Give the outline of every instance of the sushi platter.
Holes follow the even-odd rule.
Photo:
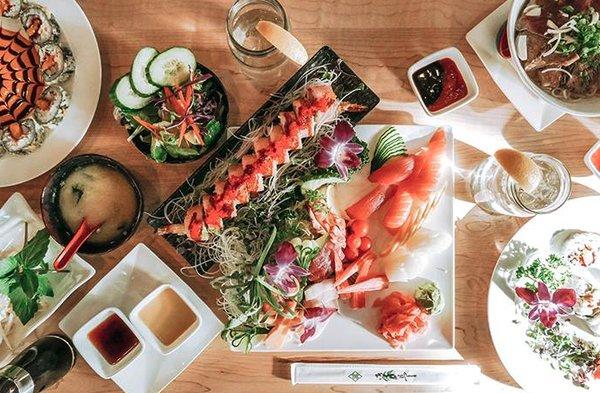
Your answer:
[[[52,386],[68,393],[87,390],[159,393],[169,386],[178,391],[288,391],[296,384],[322,385],[328,391],[339,385],[395,385],[496,392],[511,378],[527,392],[583,392],[600,388],[600,225],[597,216],[600,187],[600,143],[592,133],[583,139],[574,128],[595,127],[600,93],[600,0],[522,0],[489,6],[491,14],[478,24],[480,13],[448,2],[433,19],[427,5],[393,4],[403,34],[379,28],[390,20],[390,3],[374,1],[360,7],[336,1],[314,7],[275,0],[216,0],[189,13],[184,2],[102,3],[83,0],[0,0],[0,393],[22,389],[38,392]],[[515,107],[491,108],[497,97],[485,91],[494,85],[480,77],[486,69]],[[471,47],[446,39],[458,10]],[[307,33],[344,22],[342,32],[307,41]],[[295,36],[290,23],[312,26]],[[378,53],[399,45],[401,65],[395,64],[396,52]],[[566,136],[551,135],[559,120]],[[364,41],[378,56],[365,58]],[[570,127],[568,114],[578,117],[577,127]],[[93,29],[101,39],[102,57]],[[418,33],[407,22],[414,17]]]

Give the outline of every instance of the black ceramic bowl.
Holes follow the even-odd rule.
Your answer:
[[[73,233],[63,220],[60,210],[58,201],[60,188],[66,179],[75,169],[93,164],[109,167],[123,174],[133,188],[138,205],[135,219],[130,226],[118,238],[106,243],[93,243],[85,242],[81,247],[78,252],[89,254],[96,254],[108,252],[113,250],[121,245],[129,239],[135,231],[141,220],[143,213],[143,197],[139,187],[134,178],[125,167],[116,161],[105,156],[93,154],[87,154],[85,155],[79,155],[62,162],[51,174],[48,182],[42,192],[41,199],[41,204],[42,218],[49,233],[59,244],[66,246],[73,237]]]
[[[205,83],[212,83],[214,85],[209,96],[216,95],[220,95],[220,104],[216,111],[215,119],[221,123],[222,127],[220,133],[210,140],[203,148],[198,156],[190,157],[182,157],[176,158],[169,155],[164,163],[171,164],[177,164],[190,162],[198,160],[204,157],[212,148],[216,146],[221,138],[226,134],[227,124],[227,118],[229,110],[229,105],[224,85],[222,83],[215,73],[208,68],[197,62],[197,71],[206,74],[210,74],[211,78]],[[138,150],[145,155],[147,159],[154,161],[150,154],[150,143],[143,141],[141,136],[147,133],[143,133],[135,137],[131,141]],[[127,122],[123,121],[121,123],[125,128],[130,136],[135,130],[127,125]]]

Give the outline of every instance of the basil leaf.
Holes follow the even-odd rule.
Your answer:
[[[29,298],[25,293],[22,288],[18,287],[9,293],[8,296],[12,304],[13,310],[20,320],[24,326],[34,316],[38,309],[37,298],[33,299]]]
[[[0,278],[3,278],[11,274],[17,267],[19,263],[18,263],[17,259],[16,260],[14,256],[12,256],[2,261],[0,261]]]
[[[6,277],[4,278],[0,278],[0,293],[6,295],[10,292],[11,288],[16,282],[13,277]]]
[[[210,147],[218,140],[222,130],[222,126],[220,122],[216,119],[212,119],[205,127],[206,133],[203,135],[205,146]]]
[[[29,298],[33,298],[36,293],[38,289],[39,283],[37,274],[31,270],[25,269],[22,274],[20,278],[20,283],[22,288],[24,292]]]
[[[35,236],[30,240],[20,252],[13,256],[19,263],[28,268],[32,268],[37,266],[43,262],[43,259],[48,249],[49,241],[49,235],[46,229],[44,229],[37,232]]]
[[[38,282],[39,284],[37,289],[37,293],[41,296],[53,297],[54,293],[49,281],[47,275],[39,275],[38,278]]]

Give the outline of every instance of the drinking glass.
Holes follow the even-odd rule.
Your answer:
[[[227,21],[228,43],[233,54],[239,62],[244,73],[254,79],[269,81],[277,81],[282,76],[287,58],[258,32],[255,27],[261,21],[270,21],[290,32],[290,22],[282,5],[276,0],[237,0],[229,10]]]
[[[471,174],[469,180],[471,192],[475,201],[479,207],[491,214],[499,214],[522,217],[529,217],[539,214],[551,213],[561,207],[571,194],[571,178],[567,169],[559,160],[547,155],[526,153],[538,166],[542,172],[542,179],[537,188],[530,193],[525,192],[499,164],[494,157],[490,157],[477,166]]]

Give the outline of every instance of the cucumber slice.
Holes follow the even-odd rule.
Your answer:
[[[152,83],[158,86],[172,86],[179,85],[189,80],[191,74],[195,72],[197,65],[194,54],[189,49],[181,47],[174,47],[159,54],[152,59],[146,70],[148,80]]]
[[[390,158],[407,154],[406,145],[404,140],[397,130],[393,127],[388,127],[378,140],[371,165],[371,173],[374,172],[385,164]]]
[[[110,93],[110,97],[114,104],[118,107],[125,110],[138,110],[146,106],[152,99],[148,97],[142,97],[135,93],[131,86],[129,75],[128,73],[115,82]]]
[[[130,75],[130,80],[132,88],[139,96],[148,97],[156,93],[161,87],[151,84],[147,77],[146,70],[150,63],[159,53],[155,48],[149,47],[145,47],[140,50],[134,59]]]

